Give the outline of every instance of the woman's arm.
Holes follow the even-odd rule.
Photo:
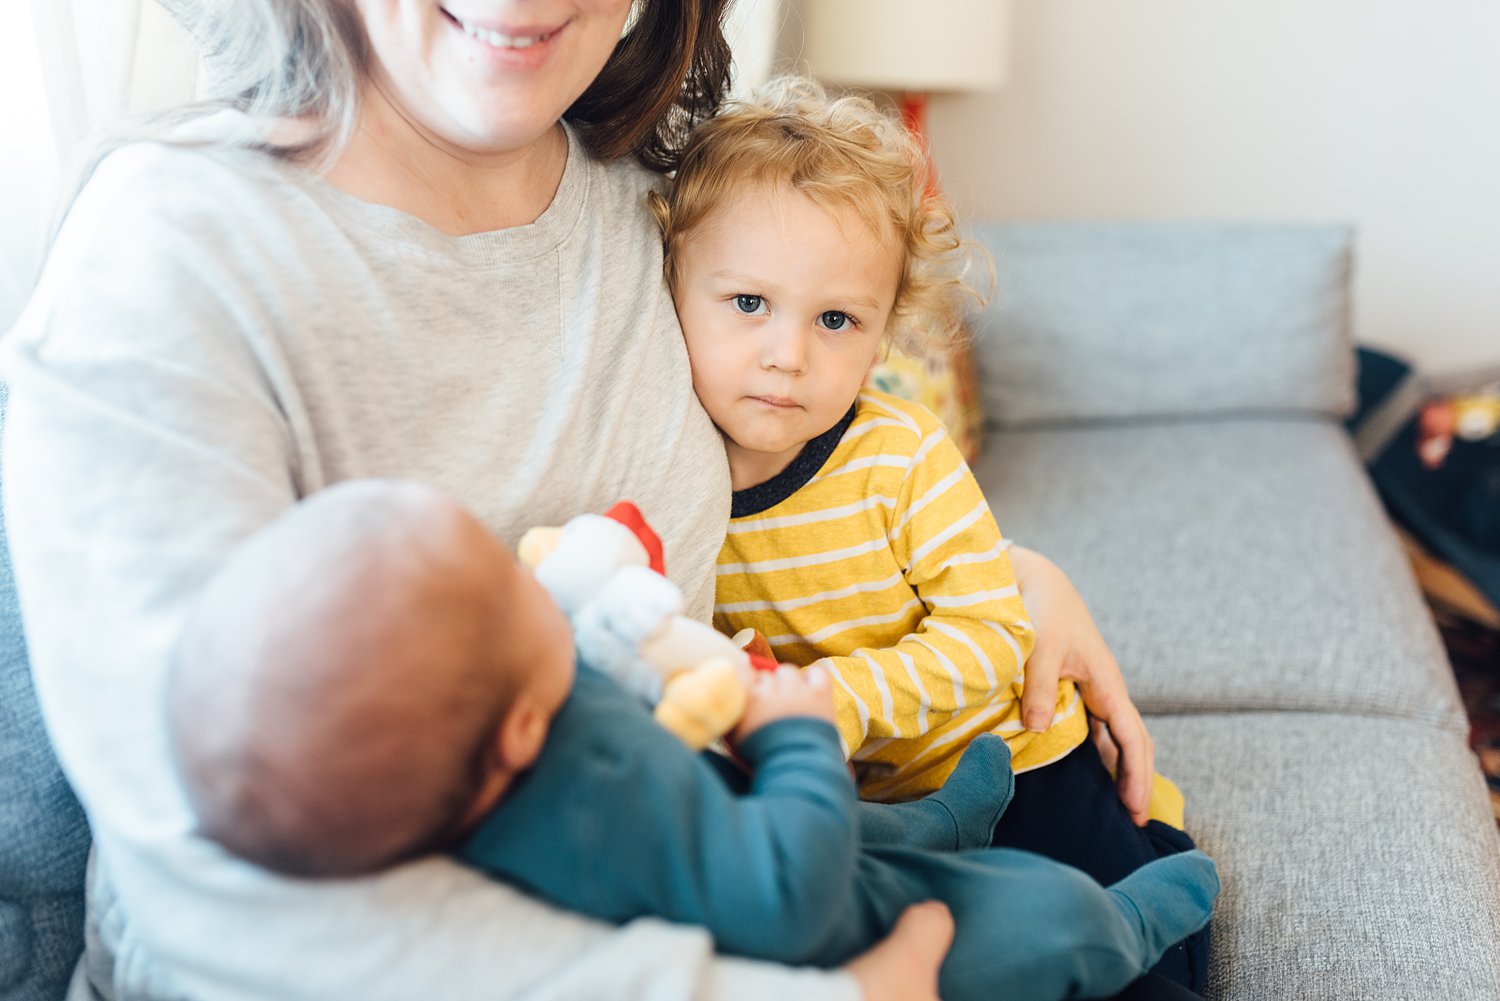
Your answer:
[[[1057,683],[1062,678],[1073,679],[1094,722],[1094,737],[1107,764],[1115,763],[1119,796],[1138,824],[1145,824],[1154,774],[1154,744],[1140,714],[1131,699],[1119,667],[1076,588],[1053,562],[1033,551],[1014,545],[1009,555],[1036,632],[1035,647],[1027,664],[1021,710],[1028,728],[1038,732],[1046,729],[1052,716]]]
[[[431,859],[362,880],[316,882],[281,879],[234,860],[198,837],[169,756],[163,715],[166,665],[189,604],[232,546],[318,484],[294,452],[288,416],[267,369],[269,343],[253,347],[246,330],[266,320],[267,301],[246,291],[248,276],[223,252],[237,236],[173,217],[190,199],[194,178],[173,177],[170,162],[137,158],[135,176],[106,161],[72,211],[22,323],[9,335],[3,372],[12,389],[4,456],[6,520],[39,699],[61,759],[94,825],[101,879],[116,901],[100,913],[119,991],[131,996],[298,1001],[322,998],[403,999],[420,996],[487,1001],[522,996],[559,1001],[593,998],[856,998],[857,984],[847,975],[720,960],[704,931],[646,921],[617,928],[543,905],[445,859]]]

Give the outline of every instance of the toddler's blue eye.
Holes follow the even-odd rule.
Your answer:
[[[842,311],[830,310],[821,314],[819,319],[822,326],[832,331],[837,331],[842,329],[851,322],[852,318]]]
[[[740,294],[735,297],[735,305],[742,313],[753,314],[759,312],[763,304],[763,297],[758,295],[744,294]]]

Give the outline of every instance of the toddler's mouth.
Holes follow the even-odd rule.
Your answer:
[[[785,397],[770,395],[760,395],[751,397],[751,398],[766,405],[781,409],[788,409],[795,408],[799,405],[793,400]]]

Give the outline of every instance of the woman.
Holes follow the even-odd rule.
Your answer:
[[[197,838],[166,747],[162,691],[171,648],[192,599],[234,544],[301,497],[346,478],[382,476],[424,480],[459,498],[503,537],[629,496],[647,510],[666,541],[668,566],[702,618],[712,605],[712,566],[727,516],[729,488],[721,444],[695,399],[643,196],[686,125],[716,106],[727,66],[718,0],[643,2],[623,39],[630,0],[251,0],[211,5],[187,1],[182,13],[209,53],[210,87],[231,111],[190,117],[102,159],[72,206],[3,363],[13,390],[5,456],[6,513],[37,685],[51,734],[96,832],[91,899],[98,935],[85,960],[93,989],[105,996],[278,998],[729,997],[930,997],[948,929],[941,911],[919,910],[848,973],[801,971],[715,959],[702,932],[641,921],[617,930],[552,910],[435,857],[356,883],[276,880]],[[1045,705],[1059,669],[1079,676],[1123,749],[1122,794],[1143,804],[1151,744],[1072,586],[1039,556],[1015,560],[1041,636],[1029,674]]]

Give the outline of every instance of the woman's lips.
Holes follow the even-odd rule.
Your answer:
[[[522,53],[542,45],[551,39],[565,27],[566,23],[550,26],[509,26],[477,19],[469,19],[444,8],[440,9],[450,22],[469,38],[499,52]]]

